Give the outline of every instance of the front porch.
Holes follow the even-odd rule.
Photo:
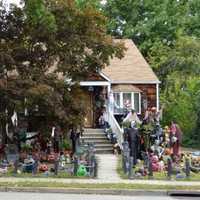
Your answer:
[[[102,114],[104,110],[108,108],[110,104],[109,104],[110,84],[108,81],[89,81],[85,82],[80,82],[80,86],[81,85],[84,92],[84,102],[86,109],[86,114],[84,117],[84,127],[87,128],[99,128],[99,118]]]

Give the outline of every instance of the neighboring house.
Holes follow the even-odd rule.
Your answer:
[[[135,45],[132,40],[126,39],[122,41],[124,41],[126,49],[125,56],[121,59],[115,58],[110,61],[110,65],[103,69],[99,74],[91,75],[87,81],[82,81],[80,84],[85,92],[85,105],[87,109],[87,114],[85,117],[85,127],[92,127],[94,128],[98,126],[98,120],[105,106],[109,118],[108,120],[111,124],[111,126],[118,126],[115,119],[119,120],[126,110],[135,109],[138,114],[141,116],[148,107],[156,107],[159,111],[159,80],[138,49]]]

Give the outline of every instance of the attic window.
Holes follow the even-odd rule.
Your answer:
[[[114,114],[123,114],[128,110],[129,112],[132,108],[133,109],[139,114],[141,114],[141,94],[138,92],[115,92],[113,93],[114,97]]]

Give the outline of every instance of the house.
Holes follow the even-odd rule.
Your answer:
[[[85,127],[94,128],[98,126],[98,119],[102,112],[102,109],[106,109],[108,116],[108,120],[112,128],[120,128],[118,124],[119,120],[126,110],[134,109],[138,114],[138,115],[142,115],[148,107],[156,107],[157,111],[159,110],[159,81],[157,77],[138,49],[135,45],[132,40],[128,39],[124,39],[123,41],[127,50],[124,57],[121,59],[115,58],[110,61],[110,65],[106,67],[98,74],[92,75],[85,81],[79,82],[85,92],[85,105],[87,109],[87,113],[85,117]]]

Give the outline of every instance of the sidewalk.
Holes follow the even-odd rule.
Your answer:
[[[2,182],[3,183],[7,182],[9,183],[28,182],[46,182],[51,183],[49,182],[55,183],[74,184],[74,183],[81,184],[137,184],[154,185],[158,185],[158,186],[162,185],[183,186],[199,186],[199,190],[200,188],[200,181],[196,182],[188,181],[189,182],[183,181],[174,181],[176,180],[170,181],[151,180],[125,180],[121,179],[119,180],[108,178],[107,180],[97,179],[72,179],[54,178],[20,178],[10,177],[8,178],[0,178],[0,186]]]

